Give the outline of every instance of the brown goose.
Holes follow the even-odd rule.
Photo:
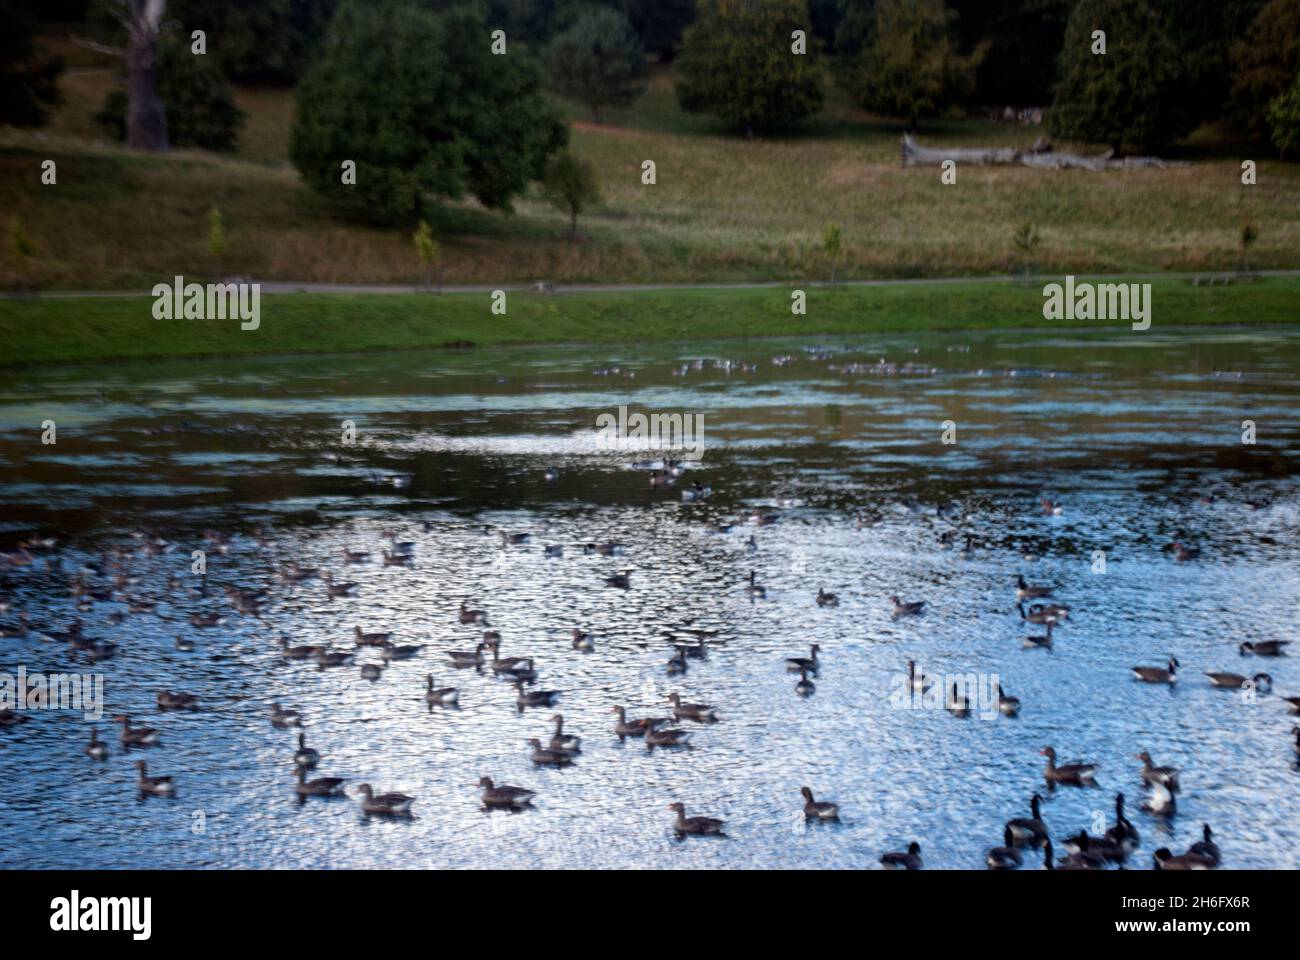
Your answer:
[[[399,793],[374,794],[373,789],[370,784],[361,784],[356,788],[362,797],[361,805],[364,812],[370,814],[393,816],[404,816],[409,815],[410,809],[416,798]]]
[[[131,727],[129,715],[117,715],[113,721],[122,725],[122,730],[120,738],[124,746],[156,746],[160,741],[160,734],[155,728],[147,727]]]
[[[818,654],[820,650],[819,644],[813,643],[810,648],[810,656],[806,658],[802,657],[796,657],[786,658],[787,671],[792,672],[797,672],[802,669],[806,669],[814,673],[818,671],[820,666],[818,658]]]
[[[1046,635],[1029,635],[1025,636],[1022,643],[1022,647],[1026,649],[1039,648],[1051,649],[1053,640],[1053,623],[1048,621],[1047,626]]]
[[[674,716],[679,719],[688,719],[702,723],[711,723],[717,721],[714,707],[706,704],[692,703],[682,703],[679,693],[673,692],[667,696],[668,701],[672,703]]]
[[[985,862],[989,870],[1013,870],[1019,868],[1024,860],[1016,847],[1010,826],[1006,826],[1004,830],[1004,846],[991,848],[985,855]]]
[[[109,750],[108,746],[105,742],[98,739],[96,727],[92,727],[90,740],[85,749],[87,754],[91,759],[98,760],[105,760],[109,755]]]
[[[892,615],[894,619],[921,614],[926,604],[926,601],[920,601],[904,602],[896,595],[890,597],[892,605]]]
[[[356,646],[367,646],[380,647],[391,640],[391,632],[363,632],[359,626],[354,626],[354,638]]]
[[[1165,818],[1173,818],[1176,814],[1176,798],[1174,793],[1161,782],[1155,781],[1149,783],[1152,788],[1152,795],[1140,804],[1140,809],[1154,816]]]
[[[1027,614],[1022,603],[1018,603],[1017,607],[1020,616],[1022,620],[1033,624],[1051,626],[1057,622],[1059,618],[1055,614],[1048,611],[1045,607],[1037,610],[1032,610]]]
[[[572,647],[577,650],[584,652],[592,652],[595,648],[594,639],[591,633],[584,632],[577,628],[572,628],[571,633],[572,643]]]
[[[282,708],[280,703],[276,702],[271,705],[270,718],[273,726],[281,729],[301,726],[301,714],[296,710]]]
[[[335,582],[332,573],[327,571],[324,575],[324,579],[326,587],[327,595],[330,599],[345,597],[349,597],[358,585],[356,582]]]
[[[1022,575],[1017,575],[1017,587],[1016,594],[1017,600],[1023,601],[1024,600],[1046,598],[1052,596],[1053,588],[1045,585],[1031,585],[1027,584]]]
[[[1261,656],[1283,656],[1285,646],[1289,645],[1290,641],[1281,641],[1273,640],[1271,641],[1251,642],[1247,641],[1240,644],[1239,653],[1244,656],[1250,654]]]
[[[648,749],[658,746],[662,747],[685,746],[690,735],[688,731],[676,728],[657,729],[658,721],[648,726],[643,736]]]
[[[534,664],[533,658],[515,657],[502,658],[499,654],[499,639],[494,639],[486,642],[492,653],[491,668],[496,673],[532,672]]]
[[[1262,692],[1268,692],[1272,686],[1272,677],[1266,673],[1258,673],[1251,677],[1229,672],[1206,672],[1205,675],[1210,679],[1212,686],[1227,689],[1238,689],[1250,686]]]
[[[806,697],[814,693],[816,688],[814,682],[809,678],[808,669],[805,667],[800,667],[800,673],[801,679],[796,683],[795,690],[798,695]]]
[[[342,778],[328,777],[306,779],[307,772],[305,768],[297,767],[295,791],[300,797],[313,796],[338,796],[343,794],[343,786],[346,781]]]
[[[462,624],[468,624],[487,625],[488,621],[486,611],[479,609],[469,609],[466,602],[462,601],[459,612],[459,622]]]
[[[314,658],[319,671],[332,667],[340,667],[349,664],[356,654],[350,652],[334,651],[322,646],[315,651]]]
[[[1168,766],[1155,766],[1149,752],[1143,751],[1135,757],[1142,760],[1144,765],[1140,775],[1146,783],[1158,783],[1175,792],[1179,790],[1178,775],[1178,769]]]
[[[573,754],[569,751],[545,748],[541,745],[540,738],[530,738],[526,741],[532,749],[530,757],[533,763],[540,766],[549,766],[560,767],[572,764],[574,759]]]
[[[483,651],[485,647],[485,643],[479,643],[473,651],[449,651],[447,655],[452,664],[457,667],[478,667],[484,663]]]
[[[675,834],[680,838],[686,835],[726,836],[723,832],[725,820],[706,817],[686,817],[684,804],[677,802],[668,805],[667,809],[675,811],[676,817],[673,827]]]
[[[317,645],[301,645],[291,646],[288,637],[281,636],[278,641],[284,657],[291,660],[301,660],[311,658],[328,648]]]
[[[882,855],[879,862],[887,869],[918,870],[922,869],[921,849],[919,843],[911,842],[905,852],[888,852]]]
[[[397,645],[386,641],[381,648],[381,657],[385,662],[410,659],[416,656],[425,648],[424,644]]]
[[[549,745],[552,750],[561,750],[571,753],[581,753],[581,738],[571,734],[563,734],[564,717],[558,713],[552,716],[551,720],[556,726]]]
[[[1171,550],[1176,561],[1185,562],[1199,558],[1201,552],[1199,548],[1187,546],[1176,541],[1168,545],[1166,549]]]
[[[805,801],[803,809],[806,820],[818,820],[825,821],[838,820],[839,809],[837,804],[829,801],[816,801],[810,788],[805,786],[799,790]]]
[[[969,699],[959,692],[958,684],[954,682],[951,687],[947,701],[944,708],[955,717],[960,719],[968,717],[971,711]]]
[[[1166,684],[1172,685],[1177,682],[1176,670],[1180,662],[1175,658],[1171,657],[1167,663],[1167,668],[1144,666],[1137,666],[1130,668],[1137,679],[1147,683]]]
[[[1116,795],[1115,809],[1117,823],[1105,832],[1105,837],[1119,844],[1128,852],[1132,852],[1140,844],[1140,834],[1124,814],[1125,795],[1121,793]]]
[[[817,605],[821,607],[833,607],[838,606],[839,602],[838,598],[835,594],[827,592],[823,588],[819,588],[816,600]]]
[[[315,749],[306,747],[305,742],[305,734],[300,732],[298,736],[298,744],[299,748],[295,753],[293,758],[296,765],[303,768],[308,769],[314,768],[319,763],[320,755]]]
[[[655,724],[667,722],[666,718],[646,718],[627,720],[625,709],[622,705],[615,705],[611,711],[619,716],[614,729],[621,742],[627,737],[643,737],[646,730]]]
[[[517,706],[522,709],[529,706],[550,706],[556,698],[560,697],[560,691],[548,690],[527,690],[523,680],[516,680],[515,685],[517,692]]]
[[[480,779],[478,786],[483,789],[482,798],[485,807],[492,808],[503,808],[517,810],[530,805],[532,799],[535,795],[534,791],[507,785],[496,786],[491,778],[485,776]]]
[[[175,787],[171,776],[152,777],[148,775],[146,762],[138,759],[134,764],[137,769],[137,788],[142,795],[171,796],[175,794]]]
[[[1040,816],[1041,795],[1035,794],[1031,800],[1031,818],[1018,818],[1008,821],[1005,826],[1014,840],[1016,845],[1025,845],[1035,847],[1041,846],[1048,838],[1047,828]]]
[[[1168,848],[1159,848],[1153,855],[1155,869],[1162,870],[1210,870],[1216,865],[1207,858],[1190,852],[1175,857]]]
[[[458,703],[459,691],[456,687],[435,688],[432,673],[426,676],[425,701],[431,705],[452,705]]]
[[[192,694],[181,692],[172,692],[164,690],[157,693],[157,704],[160,710],[171,710],[192,709],[198,706],[198,697]]]
[[[1056,766],[1056,752],[1052,746],[1047,746],[1039,754],[1048,758],[1044,773],[1045,780],[1050,785],[1060,784],[1077,786],[1094,785],[1094,777],[1097,768],[1096,764],[1073,763],[1060,766]]]

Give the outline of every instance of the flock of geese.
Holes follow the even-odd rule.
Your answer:
[[[1140,833],[1125,813],[1125,794],[1114,797],[1114,825],[1094,836],[1084,831],[1058,838],[1059,858],[1041,811],[1042,793],[1029,801],[1029,816],[1006,820],[999,845],[989,848],[984,859],[989,870],[1012,870],[1025,865],[1028,851],[1040,852],[1045,869],[1097,869],[1126,864],[1140,845]],[[503,639],[486,612],[462,601],[457,616],[473,645],[440,653],[445,668],[484,672],[514,687],[517,709],[552,708],[562,692],[538,687],[539,667],[534,657],[502,655]],[[141,578],[133,572],[132,556],[168,552],[175,544],[140,531],[136,545],[112,547],[96,561],[87,561],[65,580],[79,614],[89,614],[102,602],[126,606],[108,616],[113,626],[129,615],[152,613],[158,601],[136,595]],[[390,663],[425,657],[427,644],[398,644],[390,632],[368,632],[355,625],[349,648],[276,641],[284,660],[312,662],[320,670],[357,666],[364,680],[377,680]],[[618,740],[639,739],[649,750],[687,747],[693,727],[719,723],[717,707],[685,701],[674,691],[659,716],[629,717],[625,706],[611,703],[612,733]],[[347,796],[345,777],[315,775],[324,757],[307,743],[301,710],[274,702],[266,719],[275,730],[296,731],[291,789],[300,800]],[[1053,600],[1054,586],[1028,584],[1021,575],[1015,584],[1016,607],[1023,622],[1045,630],[1025,637],[1025,648],[1050,647],[1054,630],[1069,622],[1070,608]],[[118,645],[89,636],[81,615],[63,630],[38,627],[21,611],[16,620],[0,623],[0,637],[34,637],[67,644],[73,655],[94,664],[114,657]],[[1134,776],[1148,793],[1139,809],[1165,821],[1176,815],[1180,771],[1157,763],[1143,750]],[[527,738],[528,756],[537,767],[566,768],[582,754],[582,738],[566,730],[563,714],[552,713],[550,735]],[[313,582],[331,598],[354,598],[358,583],[337,579],[332,571],[291,561],[279,566],[279,584],[291,590]],[[1178,855],[1162,846],[1151,859],[1156,869],[1195,870],[1216,868],[1223,858],[1207,823],[1200,840]],[[1055,748],[1042,747],[1044,789],[1097,786],[1095,764],[1077,761],[1059,763]],[[350,790],[366,816],[409,817],[418,798],[360,783]],[[484,809],[520,812],[530,808],[536,791],[482,775],[476,786]],[[0,570],[34,564],[41,557],[52,574],[65,570],[54,538],[30,537],[14,553],[0,554]],[[690,836],[726,837],[724,819],[688,814],[685,804],[674,800],[669,830],[680,840]],[[670,676],[686,672],[693,661],[704,660],[714,631],[684,627],[694,642],[677,642],[665,668]],[[127,752],[161,747],[162,731],[118,714],[119,742]],[[810,696],[822,666],[819,644],[812,644],[807,655],[786,658],[784,668],[799,675],[795,693]],[[1207,671],[1210,684],[1219,689],[1271,693],[1270,674]],[[136,787],[141,797],[176,797],[178,787],[172,776],[152,774],[145,760],[135,759]],[[226,585],[224,593],[234,613],[258,618],[271,592]],[[379,560],[386,566],[411,566],[417,545],[386,529]],[[809,786],[801,786],[803,816],[810,822],[836,822],[841,816],[838,802],[817,798]],[[1170,685],[1180,682],[1180,661],[1171,656],[1165,664],[1132,667],[1135,682]],[[461,689],[439,683],[431,671],[424,676],[423,698],[430,709],[458,706]],[[905,849],[883,853],[878,860],[886,869],[922,869],[922,845],[912,841]],[[160,690],[156,697],[158,712],[203,710],[198,697],[182,691]],[[977,706],[955,683],[943,693],[943,708],[956,718],[968,718]],[[1242,657],[1283,657],[1288,641],[1242,642],[1237,649]],[[924,617],[927,602],[890,597],[893,619]],[[164,597],[176,604],[187,589],[192,599],[207,599],[207,586],[187,588],[175,575],[168,580]],[[196,632],[224,626],[227,612],[191,612],[188,621]],[[93,762],[109,762],[112,750],[93,727],[84,752]],[[908,686],[914,694],[928,694],[936,683],[907,661]],[[1004,716],[1017,717],[1022,703],[998,686],[996,708]],[[584,552],[613,558],[623,552],[620,544],[608,542],[583,545]],[[765,599],[767,592],[752,570],[741,589],[753,601]],[[580,654],[593,651],[593,635],[574,627],[571,648]],[[528,543],[532,535],[485,529],[485,534],[500,535],[503,548]],[[26,713],[0,709],[0,730],[13,729],[29,718]],[[1199,552],[1178,542],[1166,548],[1177,562],[1193,562]],[[631,590],[630,570],[602,578],[608,589]],[[371,551],[343,549],[343,566],[371,563]],[[206,531],[205,547],[224,553],[229,547],[228,534]],[[809,602],[823,608],[839,606],[836,595],[820,588]],[[196,641],[177,635],[175,649],[192,653]],[[775,521],[773,515],[757,512],[746,519],[760,526]],[[1300,697],[1280,697],[1292,714],[1300,714]],[[678,473],[671,462],[657,466],[651,477]],[[1043,513],[1060,514],[1061,504],[1043,499]],[[1300,759],[1300,727],[1292,726],[1293,750]],[[262,546],[270,546],[269,533],[259,528],[252,533]],[[968,535],[961,554],[968,557],[976,547]],[[379,661],[356,662],[365,652],[374,652]],[[0,597],[0,613],[8,613],[12,601]],[[952,549],[956,540],[946,534],[940,545]],[[691,495],[708,496],[697,483]]]

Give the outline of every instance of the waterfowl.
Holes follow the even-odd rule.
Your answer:
[[[97,728],[92,727],[90,740],[85,749],[86,754],[92,759],[97,760],[105,760],[109,755],[109,746],[103,741],[99,740],[97,733]]]
[[[664,747],[681,746],[685,745],[691,733],[679,728],[670,728],[658,729],[658,725],[661,721],[656,720],[650,722],[644,733],[644,739],[648,749],[658,746]]]
[[[363,632],[359,626],[354,626],[354,641],[357,646],[367,646],[380,647],[391,640],[392,632]]]
[[[1261,656],[1283,656],[1285,646],[1289,645],[1290,641],[1281,641],[1273,640],[1269,641],[1255,642],[1246,641],[1240,644],[1239,653],[1244,656],[1250,654]]]
[[[1050,515],[1059,516],[1063,514],[1063,503],[1060,501],[1045,497],[1040,498],[1040,508],[1045,515]]]
[[[816,672],[819,668],[818,654],[820,650],[819,644],[813,643],[810,648],[810,656],[806,658],[800,657],[796,657],[786,658],[787,670],[793,672],[804,669]]]
[[[1177,682],[1176,670],[1180,663],[1172,656],[1167,663],[1167,668],[1162,668],[1146,666],[1137,666],[1130,668],[1137,679],[1147,683],[1166,684],[1171,685]]]
[[[332,651],[325,647],[320,647],[315,651],[314,658],[320,670],[331,667],[345,666],[355,657],[355,653],[340,651]]]
[[[491,778],[485,776],[480,779],[478,786],[483,789],[482,798],[485,807],[492,808],[505,808],[515,810],[528,806],[535,795],[534,791],[514,786],[504,785],[496,786]]]
[[[458,703],[459,691],[456,687],[435,688],[432,673],[426,676],[425,701],[431,705],[449,705]]]
[[[1125,799],[1124,794],[1120,793],[1116,797],[1115,806],[1116,824],[1105,832],[1105,837],[1117,843],[1126,850],[1130,852],[1136,848],[1140,842],[1140,834],[1124,814],[1124,807]]]
[[[1022,620],[1033,624],[1051,626],[1060,619],[1053,614],[1048,612],[1045,608],[1036,610],[1032,610],[1027,614],[1022,603],[1018,603],[1017,608]]]
[[[561,544],[549,544],[544,547],[544,555],[548,558],[562,558],[564,553],[564,546]]]
[[[493,640],[487,643],[493,654],[491,664],[493,671],[499,674],[510,674],[518,672],[531,672],[533,668],[533,658],[513,657],[505,658],[499,657],[499,641]]]
[[[723,832],[725,820],[699,816],[693,817],[686,817],[684,804],[677,801],[668,805],[667,809],[675,811],[676,819],[673,826],[673,830],[679,838],[689,834],[694,835],[725,836]]]
[[[282,729],[301,726],[301,714],[296,710],[283,708],[280,703],[276,702],[271,705],[271,722],[274,727]]]
[[[171,776],[164,776],[152,777],[148,775],[146,762],[138,759],[134,764],[137,770],[137,788],[142,795],[171,796],[175,794],[175,787]]]
[[[998,686],[998,708],[1000,713],[1008,717],[1017,717],[1021,709],[1021,701],[1016,697],[1010,697],[1006,696],[1000,683]]]
[[[745,544],[746,552],[751,553],[757,552],[758,546],[755,535],[751,533]]]
[[[341,550],[345,563],[354,564],[359,564],[368,562],[371,555],[369,551],[355,551],[345,548]]]
[[[447,655],[454,666],[463,667],[480,666],[484,662],[483,651],[485,647],[485,643],[479,643],[473,651],[449,651]]]
[[[1056,869],[1067,870],[1097,870],[1104,869],[1107,863],[1106,858],[1091,848],[1092,839],[1083,830],[1078,835],[1067,840],[1067,848],[1074,850],[1058,860]]]
[[[967,718],[970,713],[970,703],[968,698],[959,692],[958,684],[954,682],[951,686],[945,708],[949,712],[956,718]]]
[[[343,582],[335,583],[332,572],[327,571],[324,576],[327,594],[329,598],[336,598],[349,596],[357,587],[357,582]]]
[[[372,787],[368,784],[361,784],[356,788],[363,798],[361,802],[362,810],[368,814],[395,816],[401,816],[408,815],[415,798],[399,793],[374,794]]]
[[[708,499],[712,494],[711,486],[701,485],[698,481],[693,483],[692,487],[682,491],[682,499],[686,502],[697,501]]]
[[[194,642],[179,635],[175,636],[175,650],[182,652],[192,652],[196,649]]]
[[[965,539],[964,547],[959,552],[959,558],[965,560],[971,559],[975,555],[975,550],[973,536],[968,534]]]
[[[826,801],[816,801],[810,788],[804,786],[799,790],[805,801],[803,809],[806,820],[830,821],[839,819],[839,809],[837,803]]]
[[[560,692],[551,690],[538,690],[530,691],[526,689],[523,680],[516,680],[515,685],[518,692],[516,702],[520,709],[529,706],[550,706],[556,698],[560,697]]]
[[[1019,868],[1023,861],[1022,856],[1016,846],[1010,826],[1004,827],[1004,846],[991,848],[986,854],[985,862],[989,870],[1013,870]]]
[[[387,550],[382,550],[382,565],[385,567],[409,567],[413,565],[414,556],[409,553],[394,553]]]
[[[561,750],[572,753],[580,752],[581,737],[563,733],[564,717],[560,714],[554,714],[550,720],[556,725],[549,745],[552,750]]]
[[[647,718],[627,720],[625,708],[620,705],[614,705],[611,711],[619,716],[614,729],[621,742],[627,737],[644,737],[645,731],[655,724],[666,722],[664,718]]]
[[[808,696],[815,692],[815,683],[809,679],[807,667],[800,667],[801,679],[796,683],[795,692],[801,696]]]
[[[879,862],[888,869],[922,870],[921,849],[919,843],[911,842],[905,852],[888,852],[882,855]]]
[[[155,728],[147,727],[131,727],[129,715],[118,715],[113,721],[122,725],[122,731],[120,737],[122,744],[126,746],[156,746],[160,740],[159,732]]]
[[[897,595],[890,597],[893,607],[893,618],[897,619],[904,616],[917,615],[921,614],[926,604],[925,601],[902,602]]]
[[[756,583],[756,573],[752,569],[749,574],[748,584],[745,589],[745,593],[752,598],[764,599],[767,595],[766,588]]]
[[[1221,864],[1221,852],[1218,846],[1212,839],[1212,831],[1208,823],[1203,824],[1202,840],[1195,842],[1187,851],[1188,855],[1200,857],[1210,861],[1215,868]]]
[[[1151,781],[1152,795],[1140,805],[1140,809],[1154,816],[1166,818],[1172,818],[1176,813],[1176,799],[1174,793],[1164,784],[1158,781]]]
[[[602,579],[605,585],[621,589],[630,589],[630,572],[621,572]]]
[[[622,549],[622,544],[611,542],[604,542],[602,543],[589,543],[584,546],[584,553],[589,554],[595,554],[603,556],[613,556]]]
[[[1155,869],[1162,870],[1208,870],[1213,868],[1215,864],[1205,857],[1190,852],[1182,855],[1174,856],[1168,848],[1160,848],[1154,852],[1153,858]]]
[[[1264,673],[1258,673],[1251,677],[1228,672],[1206,672],[1205,675],[1210,679],[1212,686],[1227,689],[1238,689],[1249,686],[1262,692],[1268,692],[1272,686],[1272,680],[1271,675]]]
[[[933,681],[929,680],[922,675],[916,672],[915,663],[912,659],[907,662],[908,670],[908,679],[909,689],[915,693],[924,693],[933,687]]]
[[[191,614],[189,619],[192,626],[196,628],[212,628],[224,625],[227,619],[216,613],[202,614],[196,612]]]
[[[545,481],[549,483],[558,480],[559,474],[558,469],[551,467],[545,470],[543,476]]]
[[[1049,623],[1062,621],[1068,619],[1070,612],[1070,608],[1064,605],[1053,603],[1046,604],[1036,603],[1030,605],[1029,610],[1030,614],[1043,616],[1049,619]]]
[[[282,654],[286,659],[297,660],[307,659],[315,656],[328,648],[317,645],[300,645],[290,646],[289,638],[281,636],[278,642],[282,650]]]
[[[305,744],[305,734],[300,732],[298,736],[298,744],[299,748],[294,754],[293,758],[296,765],[307,769],[313,768],[319,763],[320,757],[319,752],[312,748],[308,748]]]
[[[157,693],[157,704],[160,710],[169,710],[192,709],[198,705],[198,697],[192,694],[181,692],[172,692],[164,690]]]
[[[818,593],[816,598],[816,602],[819,607],[831,607],[838,606],[839,602],[838,598],[835,594],[827,592],[823,588],[819,588]]]
[[[1096,837],[1089,836],[1083,829],[1076,836],[1067,838],[1066,843],[1067,850],[1091,866],[1102,868],[1109,862],[1121,863],[1126,859],[1129,851],[1122,843],[1108,836]]]
[[[1199,558],[1201,552],[1199,548],[1185,546],[1179,542],[1175,541],[1166,548],[1171,550],[1176,561],[1185,562]]]
[[[386,661],[411,659],[417,655],[425,648],[425,644],[397,645],[387,641],[381,647],[381,657]]]
[[[503,531],[501,534],[504,545],[519,545],[526,544],[531,538],[531,534],[527,533],[518,533],[508,534]]]
[[[1179,790],[1178,776],[1179,772],[1177,768],[1166,766],[1158,767],[1154,765],[1149,752],[1143,750],[1136,758],[1142,760],[1144,765],[1140,775],[1145,782],[1153,784],[1160,784],[1175,792]]]
[[[1022,647],[1026,649],[1039,648],[1051,649],[1053,638],[1053,623],[1048,621],[1046,634],[1042,635],[1027,635],[1023,638]]]
[[[1045,780],[1049,785],[1060,784],[1080,786],[1093,785],[1096,768],[1096,764],[1072,763],[1057,767],[1056,762],[1056,753],[1053,747],[1047,746],[1039,753],[1048,758],[1044,774]]]
[[[707,641],[705,637],[701,637],[699,641],[694,644],[674,643],[672,644],[677,653],[683,657],[700,660],[707,659]]]
[[[568,751],[544,748],[538,738],[528,738],[527,743],[532,747],[531,758],[533,763],[540,766],[547,766],[562,767],[573,763],[573,755]]]
[[[1288,704],[1289,712],[1293,714],[1300,714],[1300,696],[1295,697],[1285,697],[1281,699]]]
[[[295,786],[295,792],[300,796],[337,796],[343,794],[342,786],[347,781],[343,778],[329,777],[315,778],[310,780],[306,780],[307,770],[303,767],[298,767],[296,772],[297,782]]]
[[[1018,574],[1016,596],[1018,601],[1050,597],[1054,588],[1044,585],[1030,585],[1026,583],[1022,574]]]
[[[487,616],[486,611],[479,609],[471,609],[467,607],[467,603],[462,601],[458,615],[460,624],[468,624],[487,625]]]
[[[1292,748],[1300,763],[1300,727],[1293,727],[1290,732],[1290,734],[1293,738]]]
[[[363,679],[373,681],[380,679],[384,668],[382,664],[366,663],[360,667],[360,674]]]
[[[573,649],[583,652],[591,652],[595,649],[594,639],[591,633],[584,632],[577,628],[572,628],[571,633],[571,640]]]
[[[672,703],[674,716],[679,719],[689,719],[697,722],[706,723],[716,722],[717,719],[714,706],[697,703],[683,703],[679,694],[674,692],[667,695],[667,700]]]

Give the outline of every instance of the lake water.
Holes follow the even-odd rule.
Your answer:
[[[87,584],[105,590],[119,571],[134,578],[84,613],[87,634],[121,645],[118,656],[91,667],[65,644],[35,637],[0,639],[3,671],[103,673],[108,704],[97,728],[113,749],[103,764],[84,755],[89,725],[77,711],[38,711],[0,735],[0,865],[39,867],[876,867],[879,854],[919,841],[927,868],[974,868],[1043,783],[1043,747],[1098,764],[1100,789],[1057,788],[1042,807],[1054,840],[1105,826],[1119,790],[1143,839],[1129,866],[1147,868],[1157,846],[1182,852],[1210,822],[1230,867],[1300,867],[1300,787],[1282,695],[1300,696],[1300,644],[1283,658],[1241,657],[1239,642],[1292,639],[1299,597],[1300,331],[1126,332],[931,335],[193,361],[11,371],[0,389],[0,543],[8,552],[29,533],[58,537],[62,572],[36,561],[0,570],[0,596],[45,630],[65,630],[77,614],[68,581],[87,560],[102,566]],[[672,487],[652,489],[634,454],[599,448],[594,423],[623,404],[633,411],[703,415],[705,456]],[[271,728],[271,701],[301,710],[323,774],[417,796],[411,820],[366,818],[354,798],[298,802],[293,793],[294,732]],[[1024,705],[1019,719],[956,719],[941,709],[907,709],[894,694],[910,658],[927,674],[995,675]],[[514,687],[486,672],[452,669],[445,652],[472,648],[482,628],[459,623],[461,601],[487,609],[505,655],[535,657],[541,688],[562,691],[555,708],[516,709]],[[326,670],[281,659],[278,637],[351,649],[354,625],[427,647],[369,683],[355,665]],[[690,750],[655,749],[613,736],[612,704],[634,716],[665,715],[671,691],[716,706],[720,723],[690,727]],[[1018,572],[1073,608],[1050,650],[1025,649],[1013,588]],[[1140,750],[1183,770],[1178,815],[1167,825],[1141,812]],[[570,769],[535,768],[526,738],[548,738],[556,709],[584,749]],[[537,791],[532,810],[487,814],[474,784],[483,776]],[[728,839],[673,838],[671,801],[726,820]],[[319,580],[285,586],[275,574],[289,560],[359,583],[355,598],[328,599]],[[1270,672],[1275,692],[1254,699],[1210,688],[1203,671]],[[684,628],[717,631],[707,656],[678,678],[664,668]],[[799,697],[782,662],[817,642],[823,663],[813,696]],[[122,712],[161,731],[161,746],[125,753],[108,718]],[[176,798],[138,797],[132,759],[177,780]],[[841,804],[842,822],[804,826],[799,787]],[[236,614],[221,590],[227,584],[270,591],[259,618]],[[1182,682],[1173,688],[1135,682],[1129,667],[1162,664],[1177,656]],[[426,708],[422,694],[425,674],[461,689],[460,709]],[[411,568],[381,566],[382,531],[416,542]],[[159,713],[160,688],[197,694],[200,711]],[[191,550],[207,549],[209,597],[192,598]],[[108,622],[126,595],[157,600],[156,610]],[[890,595],[929,602],[923,616],[892,619]],[[1176,539],[1201,548],[1201,559],[1180,564],[1162,547]],[[713,487],[711,499],[684,503],[680,491],[697,479]],[[192,612],[222,612],[225,626],[193,629]],[[940,542],[948,530],[975,543],[970,557]],[[583,543],[619,541],[617,557],[583,553]],[[594,633],[594,652],[572,649],[571,628]],[[343,547],[372,551],[370,564],[343,565]],[[145,531],[171,547],[151,554],[133,534]],[[768,596],[754,600],[743,590],[752,569]],[[57,445],[40,444],[41,421],[57,422]],[[631,589],[606,587],[603,578],[626,569]],[[814,604],[818,587],[839,595],[837,609]],[[206,529],[230,536],[225,554],[203,538]],[[503,546],[501,532],[532,534],[525,545]],[[1242,444],[1243,420],[1255,421],[1258,443]],[[1039,509],[1042,495],[1062,502],[1060,516]],[[355,422],[356,444],[342,444],[342,421]]]

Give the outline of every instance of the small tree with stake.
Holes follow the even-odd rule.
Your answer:
[[[223,220],[220,210],[214,206],[209,213],[208,248],[218,267],[220,273],[226,248]]]
[[[433,285],[434,266],[439,250],[439,245],[434,237],[430,225],[422,219],[413,235],[413,240],[419,262],[424,265],[426,289],[431,289]]]
[[[822,249],[830,261],[831,266],[830,283],[834,285],[836,265],[842,250],[842,232],[839,224],[831,223],[825,229],[822,239]]]
[[[1033,223],[1027,221],[1020,226],[1013,235],[1012,241],[1015,248],[1018,252],[1022,272],[1027,278],[1031,270],[1031,263],[1030,258],[1034,249],[1038,246],[1040,239],[1038,232]]]
[[[1249,273],[1250,269],[1248,257],[1248,253],[1250,246],[1258,239],[1258,231],[1252,222],[1247,218],[1243,223],[1240,235],[1240,241],[1243,272]]]
[[[592,165],[566,151],[557,155],[548,163],[543,181],[543,191],[552,204],[570,215],[570,241],[577,240],[577,217],[587,206],[600,202],[600,193]]]

